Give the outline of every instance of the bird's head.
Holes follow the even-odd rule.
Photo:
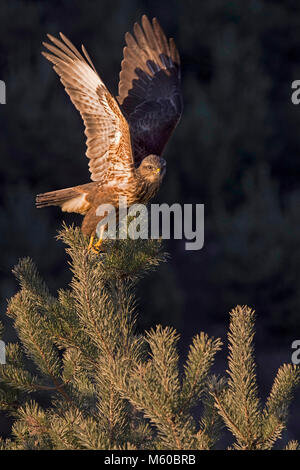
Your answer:
[[[138,171],[141,177],[145,180],[150,183],[160,183],[162,180],[166,172],[166,163],[165,159],[156,155],[151,154],[144,158],[139,166]]]

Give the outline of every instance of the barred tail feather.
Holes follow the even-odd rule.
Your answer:
[[[78,196],[78,192],[73,188],[68,188],[66,189],[58,190],[45,193],[36,195],[36,207],[39,208],[50,206],[60,206],[65,202]]]
[[[41,208],[51,206],[60,206],[63,212],[74,212],[82,214],[86,213],[90,207],[90,203],[86,199],[87,193],[83,191],[78,188],[74,187],[40,194],[36,196],[36,207]]]

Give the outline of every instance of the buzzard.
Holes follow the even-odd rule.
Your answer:
[[[158,191],[166,170],[166,161],[161,156],[168,140],[182,114],[182,99],[180,83],[180,58],[173,39],[167,39],[156,18],[151,21],[144,15],[140,25],[135,22],[133,35],[127,32],[125,36],[126,45],[123,51],[124,55],[121,67],[118,95],[116,99],[111,95],[98,74],[84,46],[81,54],[65,35],[60,32],[60,40],[48,34],[51,43],[43,43],[46,49],[42,54],[51,62],[72,102],[80,113],[84,122],[87,148],[86,155],[89,160],[89,167],[92,182],[74,187],[53,191],[37,195],[36,204],[38,208],[54,205],[61,207],[62,211],[79,213],[83,215],[82,232],[90,237],[89,249],[99,250],[101,238],[94,244],[97,225],[101,218],[95,213],[100,204],[111,204],[117,208],[120,196],[126,196],[128,205],[139,203],[146,204]]]

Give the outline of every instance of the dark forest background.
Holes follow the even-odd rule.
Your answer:
[[[257,311],[257,352],[259,379],[263,396],[267,393],[276,370],[282,362],[290,362],[292,341],[300,338],[300,107],[291,103],[291,82],[300,78],[300,3],[296,0],[166,0],[148,0],[30,1],[2,0],[0,7],[0,77],[7,85],[7,105],[0,105],[0,180],[1,184],[0,229],[1,258],[0,273],[1,318],[4,318],[6,301],[18,288],[10,270],[20,257],[31,256],[54,291],[68,283],[70,275],[62,243],[54,240],[62,221],[80,223],[80,216],[63,216],[58,209],[36,210],[34,200],[37,193],[84,183],[89,179],[82,122],[50,65],[40,54],[42,42],[48,32],[55,35],[61,30],[78,46],[84,43],[99,73],[112,93],[116,94],[125,33],[145,13],[150,17],[157,16],[167,35],[175,38],[182,60],[184,115],[165,152],[168,163],[168,173],[156,202],[205,203],[205,245],[201,251],[184,251],[184,241],[171,241],[165,244],[172,260],[142,282],[139,289],[140,329],[159,323],[175,326],[182,333],[181,348],[184,354],[192,335],[201,330],[224,339],[228,321],[228,311],[237,304],[248,304]],[[300,396],[299,391],[294,404],[288,438],[300,438]],[[216,368],[217,372],[225,366],[221,353]],[[7,341],[15,337],[8,323]]]

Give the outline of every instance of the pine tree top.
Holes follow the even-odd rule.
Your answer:
[[[201,332],[194,337],[183,366],[179,367],[178,334],[172,327],[156,326],[142,334],[137,333],[134,322],[137,314],[135,291],[136,282],[148,272],[167,259],[160,241],[146,240],[133,241],[127,240],[106,241],[101,256],[87,250],[87,241],[78,229],[64,227],[58,238],[67,245],[66,251],[70,259],[70,268],[73,276],[69,286],[52,295],[30,259],[22,259],[14,269],[21,288],[9,302],[7,313],[13,320],[20,342],[6,345],[6,364],[0,366],[0,408],[14,417],[11,439],[1,441],[2,449],[211,449],[217,446],[222,430],[226,427],[232,434],[234,449],[272,449],[286,428],[289,404],[295,387],[300,381],[299,367],[286,363],[279,369],[265,404],[260,399],[257,383],[253,341],[255,330],[255,313],[248,306],[238,306],[230,312],[228,369],[224,377],[216,377],[210,373],[216,354],[222,347],[222,341]],[[297,441],[291,441],[285,448],[289,450],[300,448]],[[193,411],[199,407],[203,410],[199,419]],[[40,403],[45,394],[48,401],[47,407]]]

